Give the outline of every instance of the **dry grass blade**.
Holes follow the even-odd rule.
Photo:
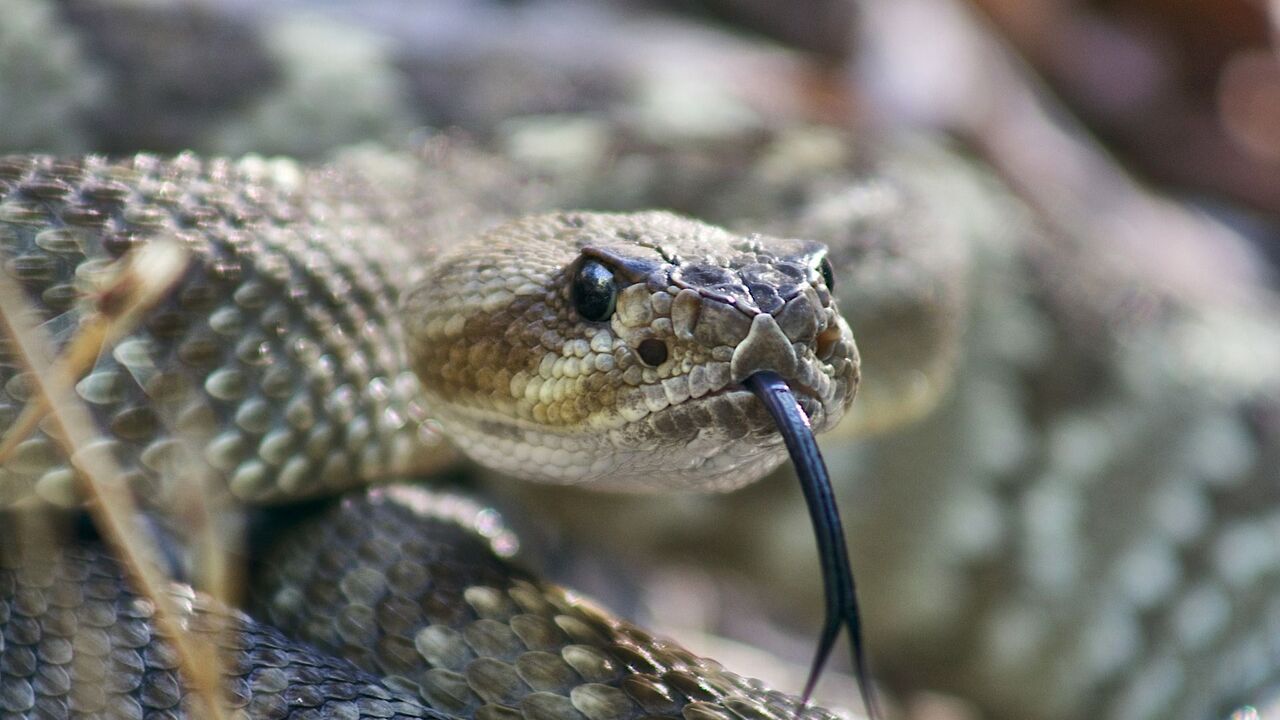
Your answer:
[[[158,243],[126,257],[117,280],[97,298],[97,312],[83,322],[68,345],[42,377],[55,392],[68,392],[93,365],[104,347],[131,331],[142,313],[151,308],[177,279],[186,263],[175,254],[183,252],[171,244]],[[0,441],[0,464],[6,462],[20,443],[32,434],[49,410],[49,395],[41,393],[30,400]]]
[[[121,327],[124,323],[116,322],[101,313],[90,318],[79,330],[68,346],[46,373],[46,379],[50,386],[64,392],[71,388],[91,366],[108,340],[107,336],[112,327]],[[0,464],[7,462],[20,443],[30,437],[49,410],[47,395],[38,395],[30,400],[23,408],[20,414],[0,441]]]
[[[31,372],[34,389],[56,430],[53,434],[82,479],[95,524],[133,580],[139,593],[155,603],[155,623],[174,646],[184,675],[207,708],[209,717],[220,720],[227,716],[218,695],[221,675],[216,648],[183,631],[177,607],[165,589],[167,580],[151,547],[130,526],[138,511],[128,488],[122,481],[123,472],[109,452],[95,452],[92,447],[100,435],[86,408],[73,396],[65,373],[83,360],[73,357],[53,366],[50,361],[50,344],[21,312],[26,303],[20,288],[7,276],[0,273],[0,319],[21,363]],[[94,346],[100,348],[111,338],[126,334],[145,311],[156,304],[181,274],[187,263],[186,252],[176,244],[154,241],[132,255],[111,287],[99,299],[98,307],[105,321],[92,323],[92,332],[101,333],[101,338],[71,343],[81,353]],[[63,374],[55,375],[53,369],[60,367]]]

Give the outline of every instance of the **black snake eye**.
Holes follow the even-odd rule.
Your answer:
[[[571,299],[578,314],[588,321],[599,322],[606,320],[613,314],[616,302],[617,290],[613,274],[606,266],[594,260],[586,260],[580,266],[574,278],[571,291]]]
[[[826,286],[829,291],[834,292],[834,273],[833,268],[828,258],[824,256],[820,262],[819,266],[819,270]]]

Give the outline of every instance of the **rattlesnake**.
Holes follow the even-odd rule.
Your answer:
[[[880,165],[867,166],[867,138],[791,123],[780,131],[719,129],[691,144],[684,124],[660,124],[599,146],[599,121],[578,116],[497,124],[506,114],[459,91],[487,97],[471,63],[445,73],[469,84],[446,89],[447,104],[498,113],[475,125],[495,134],[494,145],[546,159],[576,191],[561,195],[488,155],[441,153],[428,166],[442,168],[418,202],[433,207],[437,235],[474,230],[505,218],[555,207],[626,208],[669,206],[743,230],[762,229],[834,242],[840,303],[860,338],[867,380],[851,413],[879,425],[887,406],[917,416],[943,402],[925,422],[868,447],[832,447],[843,471],[853,550],[860,558],[880,673],[897,688],[947,688],[999,717],[1198,717],[1250,698],[1275,675],[1274,633],[1258,632],[1275,607],[1277,573],[1270,569],[1277,427],[1264,347],[1276,331],[1265,310],[1229,299],[1234,277],[1210,261],[1194,263],[1201,290],[1168,280],[1176,262],[1153,237],[1150,258],[1113,249],[1105,237],[1042,243],[1022,207],[968,161],[930,150],[907,175],[923,192],[902,199]],[[716,504],[733,518],[712,523],[694,503],[522,493],[599,545],[643,556],[654,545],[687,558],[709,549],[752,572],[751,593],[799,615],[819,604],[804,581],[813,571],[795,552],[811,553],[805,528],[795,524],[794,488],[787,484],[726,496]],[[235,114],[170,113],[166,102],[183,103],[146,73],[184,65],[134,61],[111,80],[124,88],[157,88],[153,94],[97,95],[117,115],[89,127],[125,127],[134,133],[122,153],[161,142],[209,148],[207,128]],[[294,120],[246,145],[313,153],[327,145]],[[147,24],[115,7],[81,20],[75,33],[132,36]],[[392,114],[329,88],[312,88],[308,103],[376,115]],[[91,85],[110,72],[98,49],[54,77]],[[643,64],[630,25],[589,33],[630,61]],[[70,62],[40,31],[18,32],[34,48],[25,63]],[[312,42],[320,50],[293,62],[310,68],[359,23],[343,24]],[[64,139],[83,112],[63,112],[35,122]],[[950,229],[919,221],[939,209],[961,219],[963,242]],[[522,55],[513,63],[561,80],[564,68]],[[347,70],[337,87],[357,87],[352,81],[388,70],[363,66]],[[45,484],[49,501],[74,503],[56,474]],[[353,624],[337,641],[348,652],[368,644]],[[264,52],[237,46],[226,53],[253,65]],[[390,162],[388,187],[403,188],[403,161]],[[647,105],[621,113],[610,103],[610,114],[654,118]],[[702,86],[698,99],[720,109],[724,99]],[[148,487],[169,501],[178,487]],[[580,112],[573,103],[534,111]],[[940,393],[959,366],[956,391]],[[65,340],[69,329],[55,323],[46,329]],[[118,53],[134,50],[133,43],[106,44]],[[190,40],[173,42],[180,58]],[[157,108],[138,117],[136,105]]]
[[[786,457],[770,416],[747,387],[762,370],[786,379],[815,431],[839,421],[858,384],[858,352],[829,292],[835,280],[822,244],[734,234],[668,213],[535,215],[474,234],[431,189],[448,144],[436,143],[400,165],[406,181],[398,187],[362,174],[356,163],[305,168],[286,162],[137,158],[119,163],[18,156],[0,163],[2,236],[8,271],[27,297],[31,318],[64,344],[115,302],[137,256],[168,242],[187,258],[173,285],[74,385],[102,436],[75,448],[75,469],[112,462],[183,567],[197,542],[183,526],[192,495],[216,507],[294,502],[406,473],[429,418],[476,460],[526,478],[631,489],[729,489],[759,478]],[[321,626],[328,621],[344,640],[355,626],[377,650],[345,654],[365,670],[388,673],[385,683],[281,638],[236,615],[221,635],[205,600],[185,594],[185,625],[207,626],[231,673],[221,690],[252,717],[317,708],[323,717],[345,717],[354,696],[391,703],[396,714],[432,713],[403,694],[406,683],[432,707],[451,712],[623,718],[643,714],[720,717],[727,711],[773,717],[799,710],[795,700],[746,682],[485,557],[436,540],[448,501],[420,490],[392,489],[341,505],[369,535],[339,533],[340,545],[317,554],[326,533],[298,545],[308,559],[280,560],[264,602],[271,617],[321,647],[342,648]],[[118,712],[147,716],[186,705],[176,659],[111,561],[90,544],[50,556],[13,538],[6,584],[5,708],[22,714]],[[5,504],[13,509],[81,503],[77,473],[50,436],[74,434],[46,425],[16,445],[5,466]],[[11,413],[39,402],[38,386],[16,351],[3,379]],[[312,602],[316,584],[343,588],[332,609]],[[384,549],[360,562],[339,560],[351,545]],[[407,602],[393,623],[368,616]],[[853,598],[848,587],[830,615],[837,622]],[[86,626],[97,629],[92,649],[76,645]],[[393,523],[407,525],[400,535],[380,534]],[[101,622],[104,613],[137,621]],[[396,541],[422,552],[394,551]]]

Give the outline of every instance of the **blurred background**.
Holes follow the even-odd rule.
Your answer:
[[[852,419],[823,443],[837,480],[864,603],[873,665],[897,716],[921,720],[1280,717],[1269,704],[1280,684],[1280,318],[1274,289],[1280,242],[1280,2],[1261,0],[263,0],[0,0],[0,152],[281,154],[318,162],[355,143],[402,147],[433,127],[539,174],[564,202],[598,209],[666,206],[728,225],[840,242],[837,288],[865,357],[864,385]],[[799,495],[786,473],[732,496],[671,499],[609,497],[477,478],[544,543],[536,563],[730,666],[795,691],[801,686],[821,603],[811,534]],[[834,676],[819,693],[826,703],[857,707],[850,679]]]
[[[984,98],[956,99],[967,92],[976,48],[957,47],[969,32],[1003,47],[1029,66],[1022,81],[1044,87],[1135,174],[1236,220],[1274,256],[1280,201],[1280,72],[1276,68],[1276,8],[1266,0],[978,0],[954,6],[918,0],[904,2],[701,0],[574,2],[570,0],[309,2],[222,0],[194,3],[136,0],[109,2],[7,0],[4,32],[4,148],[125,152],[140,146],[163,152],[210,145],[236,150],[312,155],[335,143],[369,138],[403,123],[484,128],[517,114],[599,111],[636,90],[637,74],[691,61],[720,66],[723,73],[745,75],[764,68],[721,45],[677,50],[674,37],[652,49],[669,57],[645,57],[645,45],[664,23],[679,23],[686,45],[697,45],[695,29],[731,32],[735,41],[775,60],[770,69],[792,88],[779,98],[757,87],[760,110],[840,121],[866,120],[954,127],[979,112]],[[329,136],[286,139],[286,128],[223,127],[274,90],[309,83],[318,94],[328,91],[362,102],[328,121]],[[287,76],[282,57],[302,54],[308,30],[313,44],[333,50],[309,78]],[[315,104],[309,118],[299,96],[294,120],[322,120]],[[362,64],[381,62],[392,75],[370,76]],[[307,13],[310,27],[286,18]],[[276,107],[282,126],[290,108]],[[960,32],[956,12],[970,24]]]

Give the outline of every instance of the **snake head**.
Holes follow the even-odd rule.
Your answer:
[[[853,399],[859,377],[857,352],[850,330],[833,303],[825,246],[807,241],[738,235],[666,212],[631,214],[562,213],[519,219],[453,248],[432,265],[427,278],[404,299],[409,351],[426,389],[431,412],[469,456],[487,466],[524,478],[626,490],[690,489],[728,490],[758,479],[787,457],[774,421],[742,382],[757,371],[773,371],[787,381],[816,432],[835,426]]]

